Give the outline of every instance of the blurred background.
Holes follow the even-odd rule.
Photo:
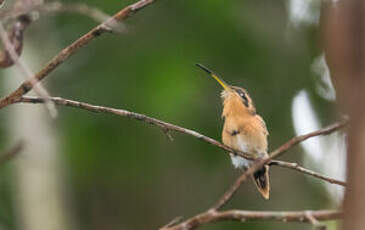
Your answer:
[[[121,34],[106,34],[87,45],[59,67],[43,82],[51,95],[138,112],[197,131],[220,141],[223,122],[220,117],[222,108],[219,85],[194,66],[197,61],[218,72],[228,83],[246,88],[254,100],[258,113],[265,119],[269,132],[269,149],[273,150],[293,136],[318,129],[337,120],[334,101],[336,96],[331,83],[321,45],[320,17],[321,5],[319,0],[295,0],[275,1],[233,0],[229,1],[211,0],[161,0],[128,19]],[[1,149],[5,149],[20,139],[25,139],[25,150],[13,160],[0,167],[0,229],[60,229],[121,230],[157,229],[177,216],[189,217],[207,209],[218,199],[241,173],[232,167],[229,156],[218,148],[189,136],[173,133],[174,141],[170,141],[160,130],[145,123],[105,114],[97,114],[65,107],[58,107],[59,117],[52,121],[43,105],[12,105],[1,111],[0,136]],[[334,208],[342,201],[342,191],[337,185],[329,185],[291,170],[273,167],[271,171],[271,194],[269,202],[262,199],[251,181],[243,185],[226,208],[253,210],[296,210]],[[26,32],[23,59],[35,73],[55,54],[99,23],[83,15],[68,13],[41,14]],[[291,150],[282,159],[295,162],[339,179],[343,179],[343,134],[336,134],[328,137],[317,138]],[[222,222],[205,226],[201,229],[298,229],[313,229],[310,224],[258,222],[244,223]],[[11,92],[23,79],[14,66],[1,72],[1,96]],[[77,2],[96,7],[110,15],[134,1],[116,1],[80,0]],[[337,229],[336,223],[330,221],[328,229]],[[330,158],[331,165],[324,165],[324,158]],[[71,0],[62,3],[76,3]]]

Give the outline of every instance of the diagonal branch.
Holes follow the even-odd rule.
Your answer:
[[[268,157],[256,160],[256,162],[240,176],[230,188],[212,208],[218,210],[229,201],[238,189],[242,183],[246,181],[248,177],[268,163],[275,158],[276,158],[285,153],[286,151],[302,142],[312,137],[323,135],[327,135],[342,128],[348,124],[348,120],[349,119],[345,118],[340,121],[328,126],[324,128],[307,134],[294,137],[278,148],[270,153]]]
[[[46,64],[46,66],[36,74],[33,76],[32,80],[28,80],[24,82],[14,91],[5,97],[0,100],[0,109],[8,105],[15,103],[20,100],[22,96],[29,92],[33,87],[33,82],[37,82],[43,80],[47,76],[61,64],[71,56],[76,53],[79,49],[83,47],[93,40],[106,32],[110,32],[112,27],[118,22],[122,21],[126,19],[134,14],[143,8],[155,2],[155,0],[141,0],[137,2],[126,7],[104,22],[95,27],[87,33],[78,39],[70,45],[64,49]]]

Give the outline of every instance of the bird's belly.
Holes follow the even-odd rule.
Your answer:
[[[248,168],[252,161],[250,160],[248,160],[240,156],[235,155],[231,154],[231,159],[232,163],[235,168],[244,169]]]
[[[235,168],[245,169],[249,167],[252,161],[236,155],[231,154],[231,161]],[[252,150],[248,144],[242,137],[238,136],[237,136],[233,142],[233,146],[231,146],[235,149],[238,149],[246,153],[251,153],[252,151]]]

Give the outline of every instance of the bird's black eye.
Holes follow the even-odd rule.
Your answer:
[[[247,108],[249,105],[248,104],[248,100],[247,96],[245,92],[241,90],[236,90],[236,91],[243,100],[243,102]]]

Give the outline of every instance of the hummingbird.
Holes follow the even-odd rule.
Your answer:
[[[200,68],[216,80],[223,88],[221,95],[223,106],[222,118],[224,119],[224,123],[222,133],[222,142],[233,149],[247,153],[256,159],[266,157],[268,156],[267,150],[268,146],[267,137],[269,134],[265,123],[262,117],[256,113],[256,109],[254,104],[246,89],[228,84],[214,72],[201,64],[195,64]],[[270,188],[269,177],[269,166],[265,165],[253,174],[252,178],[258,190],[264,199],[269,199]],[[233,166],[244,171],[251,165],[253,161],[244,158],[233,153],[229,153],[230,155]]]

